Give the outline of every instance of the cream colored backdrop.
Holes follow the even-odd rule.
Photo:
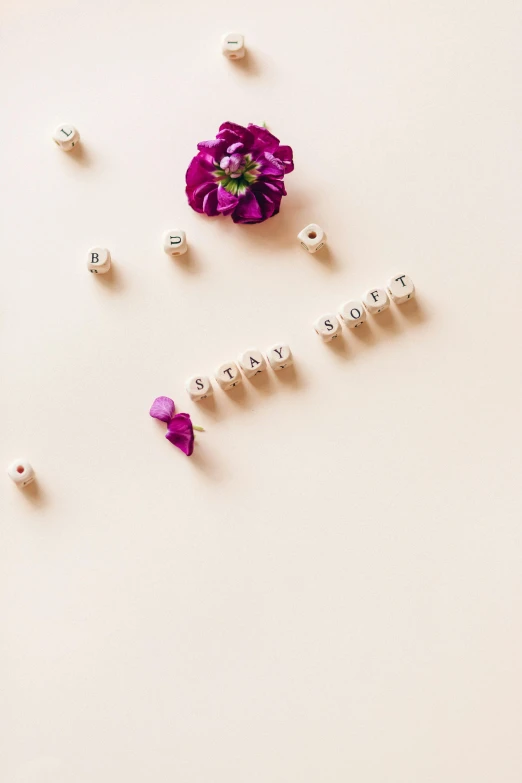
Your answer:
[[[38,473],[38,486],[21,493],[5,475],[0,484],[0,746],[0,779],[6,783],[141,783],[148,780],[200,783],[521,783],[522,567],[520,302],[522,297],[521,6],[514,2],[324,0],[320,3],[242,2],[4,0],[0,33],[2,282],[0,289],[0,466],[25,455]],[[257,227],[195,215],[185,202],[184,174],[198,141],[212,137],[224,120],[263,123],[294,149],[296,165],[280,215]],[[290,342],[296,371],[267,376],[203,407],[191,403],[182,388],[187,374],[208,372],[253,344],[263,348],[280,339]],[[419,301],[391,311],[329,348],[311,330],[314,317],[403,270],[416,282]],[[206,428],[190,460],[164,439],[164,427],[147,416],[153,397],[164,394]],[[314,220],[328,231],[329,251],[310,257],[296,243],[297,231]],[[243,63],[228,63],[219,52],[220,34],[235,28],[245,33],[250,57]],[[104,279],[87,274],[84,253],[95,244],[111,249],[115,272]],[[161,232],[174,226],[186,228],[191,255],[173,261],[162,252]],[[56,123],[76,124],[84,140],[79,154],[63,154],[50,139]]]

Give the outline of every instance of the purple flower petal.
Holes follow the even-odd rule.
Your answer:
[[[167,432],[165,437],[172,443],[182,450],[188,457],[193,453],[194,443],[194,432],[189,413],[180,413],[173,417],[169,424]]]
[[[285,172],[284,166],[282,162],[269,152],[266,152],[258,159],[260,175],[282,178]]]
[[[227,145],[226,141],[219,139],[211,139],[213,140],[204,141],[197,144],[198,150],[209,155],[215,160],[219,160],[225,152]]]
[[[232,214],[233,221],[237,223],[255,223],[263,220],[263,215],[260,207],[254,194],[251,190],[247,190],[243,196],[239,200],[238,205]]]
[[[267,151],[273,153],[280,143],[279,139],[269,132],[267,128],[252,124],[248,124],[248,129],[255,137],[255,142],[251,149],[256,152]]]
[[[227,152],[228,154],[232,154],[237,151],[242,149],[244,147],[243,143],[239,142],[235,143],[234,143],[227,148]]]
[[[173,400],[171,398],[164,396],[160,396],[154,400],[150,410],[150,416],[160,420],[168,424],[174,415],[175,407]]]
[[[285,173],[291,173],[294,169],[293,156],[293,152],[291,147],[286,145],[278,146],[274,152],[275,157],[279,159],[283,164],[285,169]]]
[[[214,166],[201,155],[197,155],[192,160],[186,173],[186,183],[188,187],[193,188],[212,179],[214,168]]]
[[[225,188],[219,187],[217,197],[218,201],[218,205],[217,207],[218,211],[224,215],[228,215],[234,210],[237,205],[239,201],[238,197],[229,192]]]
[[[230,131],[238,137],[228,142],[231,144],[238,141],[243,143],[248,148],[253,146],[255,138],[251,131],[243,126],[230,122],[224,122],[219,129],[218,138],[226,138],[224,131]]]
[[[214,216],[218,215],[217,203],[217,199],[218,187],[216,183],[216,187],[212,190],[208,192],[203,201],[203,212],[209,216]]]

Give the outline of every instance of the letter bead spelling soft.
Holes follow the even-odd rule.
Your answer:
[[[8,468],[8,474],[15,484],[22,488],[34,481],[35,477],[34,471],[30,463],[25,459],[18,459],[11,463]]]
[[[328,342],[337,337],[341,331],[341,326],[337,316],[333,313],[327,313],[318,318],[314,325],[314,328],[318,335],[326,342]]]
[[[415,296],[415,287],[412,280],[407,275],[404,274],[391,278],[388,284],[388,291],[395,304],[402,304]]]
[[[72,150],[80,141],[80,137],[79,133],[74,126],[67,124],[62,124],[57,127],[53,135],[53,139],[57,145],[61,147],[63,150],[68,151]]]
[[[366,311],[361,300],[351,300],[341,305],[339,312],[341,319],[348,328],[355,328],[360,326],[366,321],[367,317]]]
[[[215,372],[216,381],[223,390],[228,391],[242,382],[242,378],[238,367],[235,362],[230,362],[220,365]]]
[[[371,289],[367,291],[363,298],[363,303],[370,314],[376,314],[381,312],[389,307],[390,303],[386,290],[377,288],[378,289]]]
[[[192,401],[197,401],[202,400],[212,395],[213,391],[210,380],[207,376],[193,376],[187,380],[185,387]]]

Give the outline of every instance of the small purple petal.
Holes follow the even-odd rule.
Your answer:
[[[220,139],[214,139],[212,140],[204,141],[197,144],[197,149],[201,152],[209,154],[213,159],[218,160],[223,154],[226,149],[227,144],[224,140]]]
[[[259,171],[261,175],[265,176],[282,178],[285,172],[283,163],[269,152],[265,152],[258,160],[260,166]]]
[[[194,433],[193,428],[189,414],[181,413],[173,417],[169,424],[167,432],[165,437],[172,443],[182,450],[188,457],[193,453],[194,443]]]
[[[154,400],[150,410],[150,416],[160,420],[168,424],[174,415],[175,407],[173,400],[171,398],[164,396],[160,396]]]
[[[267,151],[273,153],[280,143],[278,138],[273,135],[264,127],[258,126],[253,124],[249,124],[248,129],[255,137],[255,142],[251,149],[256,152]]]
[[[218,204],[217,209],[224,215],[228,215],[234,210],[237,205],[239,201],[238,197],[234,195],[222,187],[219,187],[217,196],[218,200]]]
[[[239,200],[239,204],[238,205],[232,214],[233,221],[237,223],[254,223],[262,221],[263,217],[261,209],[253,192],[248,189],[243,196]]]
[[[201,155],[197,155],[192,160],[186,173],[186,183],[188,187],[193,188],[212,179],[212,174],[215,167]]]
[[[244,147],[243,143],[239,142],[238,142],[231,145],[227,148],[227,152],[228,154],[232,154],[237,151],[242,149]]]
[[[216,187],[208,193],[205,197],[203,201],[203,212],[209,216],[214,216],[218,215],[217,203],[217,199],[218,187],[216,183]]]
[[[280,145],[274,152],[275,157],[279,159],[283,164],[285,169],[285,173],[291,173],[294,169],[293,156],[293,152],[291,147],[286,145]]]

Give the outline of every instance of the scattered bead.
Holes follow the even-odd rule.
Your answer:
[[[100,274],[107,273],[111,267],[111,258],[109,250],[105,248],[96,247],[89,250],[87,258],[87,268],[91,273]]]
[[[53,135],[53,139],[57,145],[61,147],[65,151],[69,151],[80,142],[80,134],[74,126],[67,124],[62,124],[57,127]]]
[[[228,33],[222,37],[222,53],[229,59],[240,59],[244,57],[246,52],[243,35],[239,33]]]
[[[309,224],[297,235],[302,247],[310,253],[315,253],[325,246],[326,242],[326,235],[322,228],[316,224]]]
[[[30,463],[24,459],[18,459],[9,465],[8,470],[8,474],[14,482],[16,484],[20,487],[24,487],[34,481],[35,477],[34,471]]]
[[[163,245],[165,252],[173,256],[181,255],[186,253],[188,248],[186,240],[186,235],[184,231],[176,229],[171,231],[167,231],[164,235],[163,240]]]

